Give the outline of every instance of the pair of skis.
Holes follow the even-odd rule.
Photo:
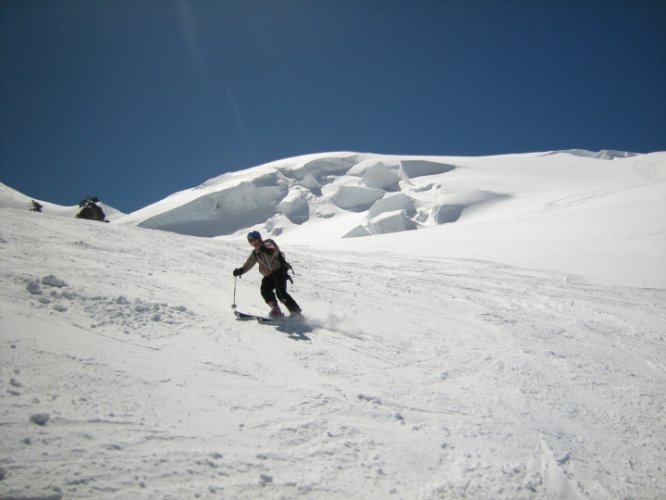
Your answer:
[[[291,317],[287,316],[275,317],[275,318],[245,313],[235,310],[234,309],[234,313],[239,320],[255,320],[263,324],[271,324],[283,322],[298,321]]]
[[[271,323],[275,321],[273,318],[240,312],[235,310],[234,313],[239,320],[255,320],[262,324],[267,323]]]
[[[234,282],[234,300],[232,306],[234,313],[239,320],[255,320],[263,324],[267,324],[284,322],[289,321],[302,321],[303,317],[301,316],[297,318],[283,316],[275,318],[251,314],[241,312],[236,309],[236,292],[237,276]]]

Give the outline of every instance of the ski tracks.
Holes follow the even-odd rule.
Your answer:
[[[659,497],[666,489],[662,468],[666,458],[664,342],[666,297],[663,290],[599,286],[571,281],[567,276],[473,260],[405,258],[391,253],[290,252],[290,259],[308,274],[298,275],[291,290],[306,312],[307,341],[272,326],[237,322],[224,298],[224,279],[246,252],[230,244],[189,239],[163,233],[91,226],[97,237],[85,242],[78,235],[80,222],[59,223],[62,232],[54,241],[47,230],[30,229],[31,245],[17,245],[25,235],[6,220],[2,253],[9,264],[3,280],[3,409],[2,434],[9,444],[0,464],[8,473],[1,483],[6,492],[24,490],[29,478],[35,478],[33,491],[72,496],[155,498],[223,495],[232,498],[438,498]],[[239,301],[261,310],[257,281],[248,279],[239,286]],[[44,427],[28,419],[39,412],[51,414]],[[157,246],[173,248],[160,258]],[[75,263],[78,273],[61,262]]]
[[[381,254],[374,261],[363,255],[353,256],[364,272],[343,271],[335,274],[336,257],[321,261],[312,278],[327,277],[319,296],[341,313],[338,322],[358,331],[352,338],[334,330],[340,324],[322,322],[314,342],[323,349],[315,370],[331,379],[327,383],[357,411],[359,402],[365,406],[373,425],[394,440],[382,439],[364,427],[362,435],[372,434],[378,456],[413,455],[414,470],[385,458],[377,467],[388,477],[396,473],[405,488],[418,487],[424,497],[475,495],[505,498],[558,495],[573,498],[606,494],[621,496],[660,490],[664,485],[659,473],[664,454],[662,411],[666,402],[661,388],[664,380],[661,360],[666,353],[663,342],[665,293],[659,290],[598,286],[570,281],[565,275],[518,269],[488,262],[447,259],[406,263],[401,257]],[[547,450],[540,454],[542,466],[534,468],[534,449]],[[657,445],[639,461],[637,455],[656,439]],[[393,304],[393,310],[381,307],[384,301]],[[609,473],[623,479],[608,480]],[[423,446],[417,454],[414,442]]]

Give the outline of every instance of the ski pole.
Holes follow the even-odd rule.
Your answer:
[[[233,301],[232,308],[235,309],[236,309],[237,305],[236,304],[236,286],[238,277],[234,277],[234,286]]]

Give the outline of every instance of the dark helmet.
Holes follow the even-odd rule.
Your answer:
[[[252,231],[248,233],[247,238],[249,240],[261,240],[261,234],[257,231]]]

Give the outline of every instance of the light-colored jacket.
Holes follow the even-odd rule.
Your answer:
[[[274,270],[275,271],[282,267],[282,263],[279,255],[280,251],[276,243],[272,239],[263,240],[259,247],[253,250],[248,258],[242,267],[244,273],[248,271],[256,264],[258,264],[258,271],[264,276],[270,276]],[[262,251],[262,247],[268,249],[268,253]]]

